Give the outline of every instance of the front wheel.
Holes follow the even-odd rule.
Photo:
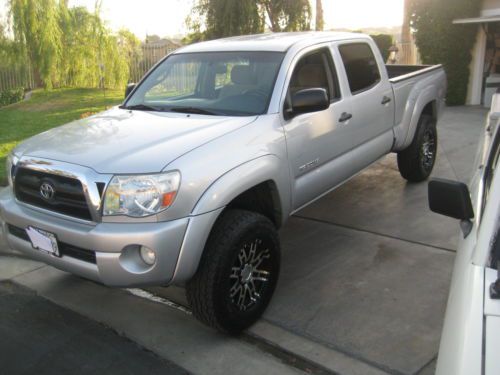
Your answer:
[[[204,323],[221,331],[232,333],[238,333],[252,324],[262,315],[272,296],[279,276],[280,260],[280,248],[277,232],[271,221],[262,215],[252,212],[240,210],[227,210],[216,222],[207,242],[199,267],[194,277],[187,284],[187,298],[195,317]]]
[[[436,125],[432,117],[428,115],[422,115],[419,121],[413,141],[406,149],[397,154],[397,158],[398,168],[402,177],[411,182],[420,182],[426,180],[432,172],[436,159],[438,139]]]

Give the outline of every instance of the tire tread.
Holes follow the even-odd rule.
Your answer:
[[[435,127],[431,116],[424,114],[420,118],[416,132],[411,144],[405,149],[397,153],[397,162],[399,171],[402,177],[411,182],[420,182],[426,180],[432,171],[432,170],[428,173],[424,172],[421,167],[419,158],[420,146],[424,131],[427,126],[431,126]],[[436,145],[437,143],[437,132],[436,134]]]
[[[218,316],[215,301],[216,288],[218,284],[217,275],[222,272],[221,268],[223,263],[221,260],[229,255],[227,247],[223,245],[230,243],[235,235],[241,234],[242,231],[259,221],[263,225],[274,231],[275,227],[269,219],[260,214],[249,211],[234,209],[227,209],[216,222],[208,240],[197,271],[193,278],[187,283],[186,292],[188,302],[191,307],[194,316],[202,322],[220,331],[231,333],[236,333],[222,324]]]

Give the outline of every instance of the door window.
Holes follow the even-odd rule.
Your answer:
[[[331,57],[326,49],[323,49],[309,54],[301,58],[295,67],[289,86],[288,95],[288,99],[299,90],[313,88],[324,88],[327,92],[329,100],[332,101],[340,97],[336,76],[334,74],[333,64]]]
[[[376,84],[380,81],[380,74],[377,63],[371,48],[367,43],[352,43],[352,44],[339,45],[339,51],[344,64],[347,77],[351,92],[354,94],[367,90]]]

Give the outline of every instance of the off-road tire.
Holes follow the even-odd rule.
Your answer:
[[[398,168],[402,177],[411,182],[420,182],[426,180],[432,172],[436,159],[438,139],[436,124],[433,118],[428,115],[421,115],[417,126],[416,133],[412,142],[405,150],[398,152],[397,157]]]
[[[227,209],[216,222],[207,242],[196,275],[186,284],[187,299],[195,317],[204,323],[220,331],[232,334],[238,333],[251,325],[262,315],[272,296],[279,276],[280,260],[280,246],[276,228],[270,220],[261,214],[243,210]],[[252,293],[257,302],[245,298],[248,288],[249,297],[251,289],[258,290],[259,299]],[[252,304],[242,311],[241,306],[246,304],[238,304],[244,291],[243,301]],[[252,254],[264,259],[252,262]],[[231,295],[235,290],[239,290],[236,301]],[[244,263],[241,259],[249,259],[244,268],[239,266]],[[258,263],[258,267],[252,267]],[[258,281],[257,275],[261,276]],[[254,285],[248,286],[250,282]],[[257,249],[252,252],[252,248]]]

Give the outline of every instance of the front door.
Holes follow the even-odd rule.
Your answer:
[[[337,74],[329,47],[324,47],[303,54],[296,62],[287,90],[284,112],[285,118],[284,126],[291,172],[293,179],[293,206],[294,211],[341,182],[338,175],[332,172],[331,165],[338,156],[348,151],[352,146],[351,131],[349,127],[349,117],[352,112],[349,100],[342,97],[338,83]],[[290,111],[290,100],[295,92],[309,88],[326,88],[331,104],[327,110],[297,115],[287,119],[286,113]]]

